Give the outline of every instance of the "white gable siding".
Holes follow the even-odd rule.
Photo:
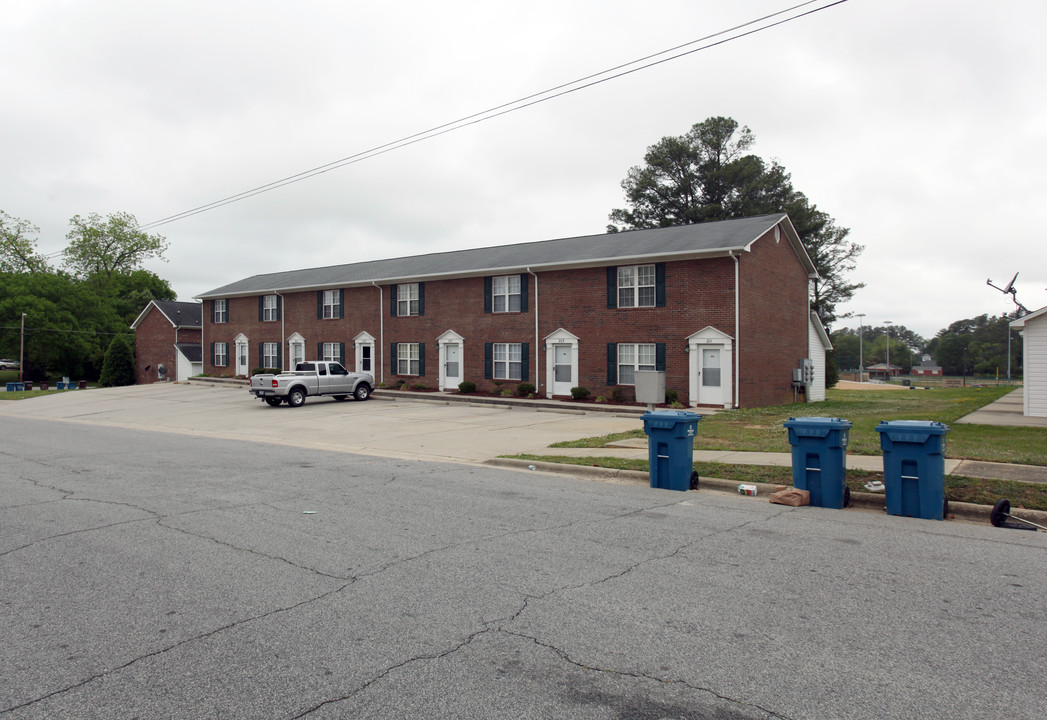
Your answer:
[[[808,357],[812,360],[814,368],[814,378],[808,389],[807,402],[818,402],[826,400],[826,351],[813,319],[809,319],[808,348]]]
[[[1047,315],[1041,315],[1028,321],[1025,326],[1023,334],[1024,360],[1024,414],[1028,416],[1047,417]]]

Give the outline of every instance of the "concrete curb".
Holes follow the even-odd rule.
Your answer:
[[[528,469],[550,473],[592,477],[647,486],[650,481],[648,472],[588,466],[502,458],[494,458],[483,462],[487,465],[521,470]],[[950,518],[986,524],[990,523],[991,506],[960,502],[949,502]],[[851,492],[850,508],[885,511],[885,495],[880,493]],[[701,477],[698,489],[722,492],[736,493],[739,482],[725,479]],[[1012,509],[1011,514],[1047,526],[1047,511]],[[759,495],[768,495],[775,491],[776,485],[764,483],[750,483],[756,485]]]

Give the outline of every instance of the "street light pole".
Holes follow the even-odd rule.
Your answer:
[[[860,321],[859,335],[860,341],[860,362],[859,383],[864,382],[863,344],[863,319],[866,314],[858,313],[857,315]]]
[[[23,312],[21,316],[20,344],[19,365],[19,382],[23,382],[24,374],[24,326],[25,318],[27,314]]]

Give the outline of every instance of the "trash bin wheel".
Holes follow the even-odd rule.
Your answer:
[[[994,506],[991,512],[990,519],[991,524],[996,527],[1001,527],[1005,524],[1011,508],[1010,501],[1006,498],[998,501]]]
[[[949,515],[949,501],[946,497],[943,502],[943,519],[948,519]]]
[[[843,507],[845,508],[849,507],[851,500],[851,492],[849,487],[845,486],[843,496]]]
[[[697,471],[692,471],[690,478],[690,490],[697,490],[699,487],[699,483],[700,479]]]

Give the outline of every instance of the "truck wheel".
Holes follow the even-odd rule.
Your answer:
[[[291,390],[287,397],[287,404],[291,407],[299,407],[303,405],[306,399],[306,392],[301,388],[296,388]]]
[[[354,396],[357,401],[365,401],[370,397],[371,389],[366,383],[362,383],[354,390]]]
[[[283,399],[276,397],[266,397],[264,399],[267,404],[272,407],[276,407],[280,405]]]

